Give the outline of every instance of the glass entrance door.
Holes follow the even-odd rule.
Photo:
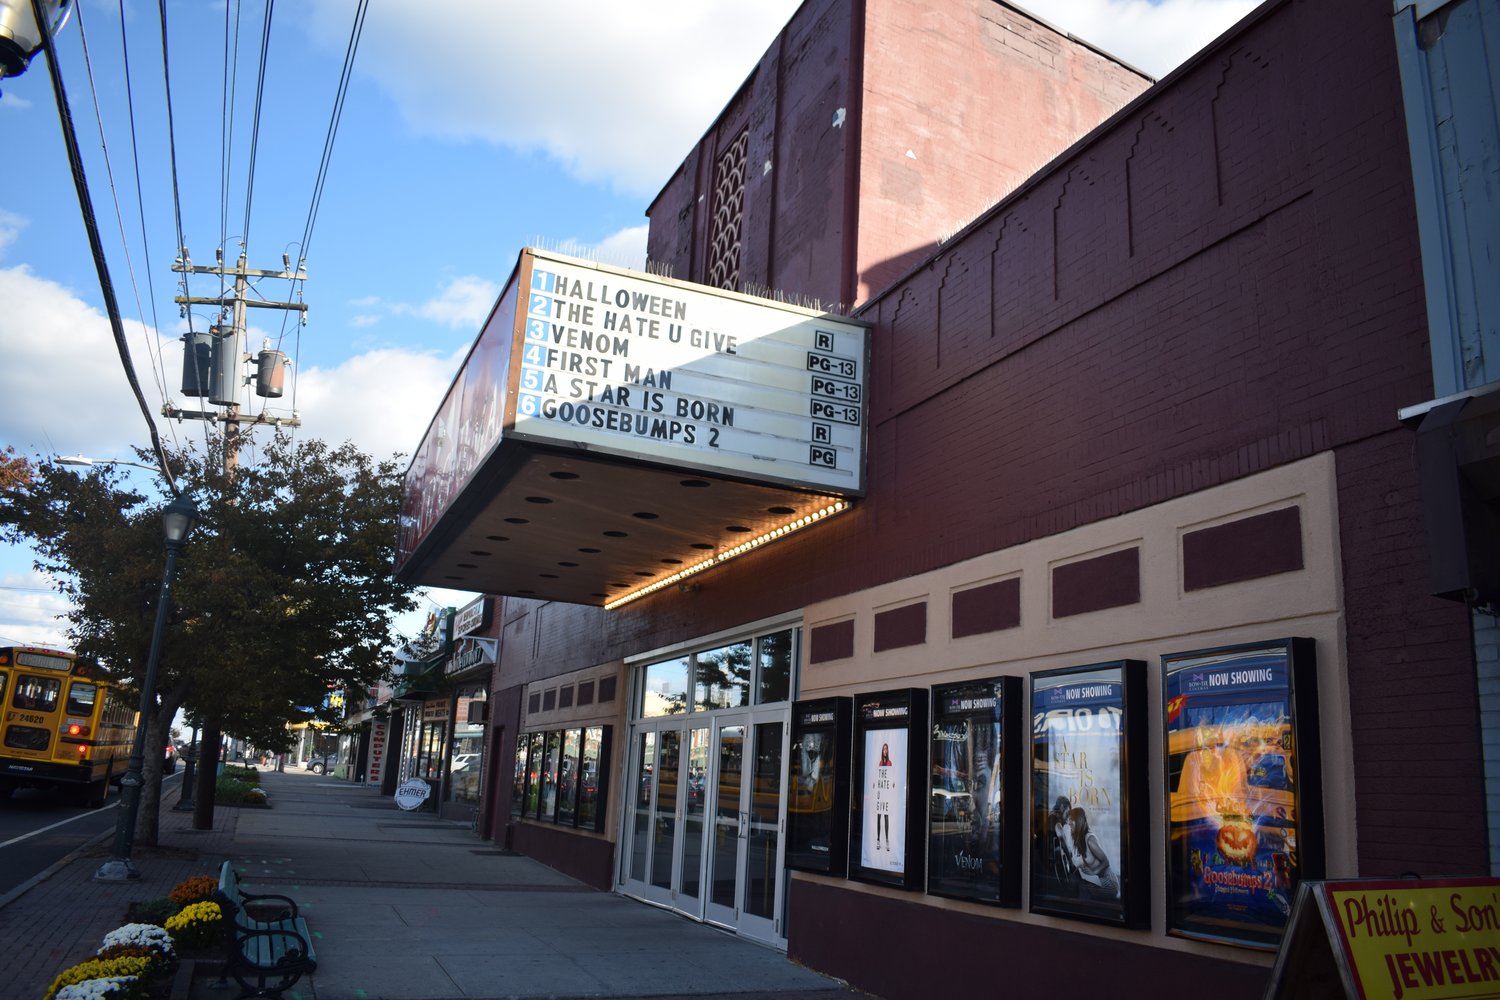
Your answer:
[[[785,877],[782,873],[783,771],[799,631],[795,626],[779,624],[731,642],[704,643],[703,648],[642,663],[632,677],[633,703],[620,831],[618,890],[784,948]]]
[[[733,929],[742,934],[775,943],[781,936],[779,929],[779,902],[783,888],[781,852],[782,794],[782,768],[786,729],[784,712],[757,712],[723,718],[716,724],[711,759],[716,773],[708,815],[712,816],[707,865],[709,882],[704,919]]]

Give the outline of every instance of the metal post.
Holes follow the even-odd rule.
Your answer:
[[[130,858],[140,802],[144,747],[151,718],[154,713],[156,675],[177,558],[184,545],[184,540],[167,541],[167,555],[140,702],[140,723],[137,729],[127,770],[121,781],[122,794],[118,809],[117,823],[111,859],[98,869],[93,877],[97,881],[133,881],[142,877]]]
[[[195,782],[198,753],[199,730],[196,726],[192,732],[192,740],[184,755],[184,773],[179,800],[174,809],[178,811],[192,811],[195,807]]]

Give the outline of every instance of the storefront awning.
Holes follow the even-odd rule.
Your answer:
[[[780,540],[842,510],[864,490],[866,323],[711,288],[526,250],[414,458],[405,485],[396,576],[406,583],[608,607],[689,578],[753,547]]]

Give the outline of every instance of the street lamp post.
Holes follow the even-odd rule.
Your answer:
[[[184,547],[197,518],[197,508],[185,497],[179,496],[168,505],[162,515],[167,555],[141,695],[138,725],[127,770],[121,780],[122,794],[118,810],[112,858],[96,871],[93,879],[101,881],[127,881],[141,878],[131,859],[136,822],[139,811],[146,732],[154,706],[156,675],[177,558]]]

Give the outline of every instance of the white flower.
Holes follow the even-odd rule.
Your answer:
[[[136,984],[138,977],[132,976],[119,976],[94,979],[62,987],[55,995],[55,1000],[111,1000],[128,996]]]
[[[174,954],[171,934],[161,926],[143,923],[131,923],[114,930],[105,936],[100,951],[118,945],[139,945],[149,947],[170,956]]]

